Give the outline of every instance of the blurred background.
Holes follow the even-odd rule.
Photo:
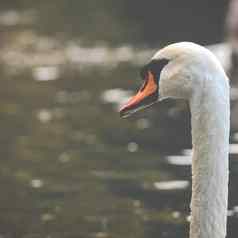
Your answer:
[[[139,70],[159,48],[170,43],[180,41],[191,41],[208,46],[218,56],[231,79],[232,89],[232,129],[230,151],[230,190],[228,220],[228,238],[236,238],[238,233],[238,192],[237,188],[238,170],[238,120],[237,87],[238,79],[238,0],[233,0],[229,7],[229,1],[208,0],[148,0],[99,0],[43,0],[39,1],[25,0],[0,0],[0,154],[1,158],[0,173],[0,238],[155,238],[177,238],[188,237],[191,176],[190,167],[191,160],[190,125],[187,105],[183,102],[167,101],[125,120],[119,119],[118,108],[140,86]]]

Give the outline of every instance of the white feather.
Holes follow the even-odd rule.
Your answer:
[[[230,118],[229,83],[226,75],[220,64],[213,54],[208,50],[196,44],[187,42],[183,42],[170,45],[159,51],[155,55],[152,59],[161,59],[165,58],[171,61],[162,71],[159,86],[159,93],[162,98],[172,97],[177,98],[183,98],[189,101],[191,113],[192,127],[193,157],[192,160],[192,189],[191,212],[190,238],[224,238],[226,234],[228,191],[228,164],[229,142]]]

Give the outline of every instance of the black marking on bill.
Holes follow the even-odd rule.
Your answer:
[[[155,79],[158,81],[160,77],[161,72],[165,65],[166,66],[169,62],[169,60],[167,59],[162,59],[156,60],[158,59],[154,59],[151,61],[143,67],[142,68],[140,72],[141,77],[144,81],[147,78],[149,70],[152,74],[153,74]]]

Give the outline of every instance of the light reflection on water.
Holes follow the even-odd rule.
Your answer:
[[[174,190],[185,189],[189,186],[189,182],[187,181],[180,180],[176,181],[172,181],[160,182],[155,182],[154,185],[156,189],[161,190]]]
[[[33,70],[33,78],[38,81],[42,81],[57,80],[55,79],[59,78],[60,72],[59,73],[59,68],[51,66],[52,67],[47,66],[49,67],[38,67],[34,69]]]
[[[99,48],[100,57],[93,61],[88,57],[80,61],[79,54],[89,55],[99,49],[82,49],[73,53],[79,56],[71,62],[81,65],[93,64],[104,66],[98,71],[103,72],[98,74],[100,83],[95,90],[94,85],[95,72],[89,70],[85,75],[78,70],[69,66],[64,68],[54,62],[40,66],[43,62],[24,64],[24,71],[31,74],[20,73],[13,81],[7,73],[3,81],[9,87],[7,95],[2,88],[1,98],[2,104],[1,114],[3,118],[3,132],[0,140],[8,146],[1,148],[1,153],[7,157],[7,163],[1,167],[1,175],[2,183],[13,184],[5,192],[8,196],[16,189],[16,196],[2,201],[7,208],[8,217],[0,217],[11,229],[20,230],[31,237],[35,234],[42,234],[41,229],[47,229],[46,234],[57,234],[57,237],[68,237],[68,234],[82,235],[84,237],[130,237],[130,233],[137,231],[138,236],[149,237],[154,234],[164,237],[173,237],[177,232],[181,238],[187,234],[189,221],[190,179],[190,170],[187,165],[191,165],[191,149],[181,149],[179,153],[162,156],[158,147],[149,143],[160,137],[166,139],[167,135],[160,131],[161,125],[154,120],[153,110],[142,113],[126,121],[120,120],[116,110],[131,96],[132,92],[112,86],[119,79],[111,77],[123,71],[126,78],[131,69],[136,72],[137,68],[132,61],[132,55],[136,54],[132,49],[122,48],[129,52],[123,60],[119,49]],[[237,219],[236,204],[236,193],[233,193],[231,207],[228,214],[230,218]],[[237,155],[237,144],[231,144],[230,151],[232,155]],[[21,226],[12,218],[16,216],[28,224]],[[21,207],[19,211],[9,205],[17,200]],[[127,60],[131,62],[121,70],[120,62]],[[164,113],[173,118],[175,114],[164,108]],[[4,61],[3,67],[13,67],[10,61]],[[21,176],[11,177],[18,172],[18,167],[22,169]],[[175,123],[177,119],[172,122],[175,131],[180,125]],[[234,167],[231,172],[236,180],[237,173]],[[139,64],[147,58],[143,52],[143,57],[137,63]],[[30,215],[26,216],[22,210],[27,209]],[[146,137],[143,144],[137,139]],[[169,147],[174,145],[170,140]],[[112,57],[118,54],[116,60]]]
[[[234,154],[238,154],[238,144],[230,144],[229,151],[229,152],[231,155]]]
[[[20,72],[27,69],[32,69],[33,79],[40,81],[44,81],[57,79],[60,75],[60,66],[70,64],[81,69],[98,66],[96,67],[114,68],[123,63],[129,63],[133,65],[141,65],[156,51],[153,49],[141,49],[128,45],[114,48],[107,46],[98,46],[86,47],[81,45],[76,41],[60,42],[53,38],[37,35],[33,30],[19,33],[13,44],[5,44],[2,48],[0,59],[0,61],[8,67],[13,67],[15,71]]]
[[[116,110],[118,113],[119,108],[125,103],[127,102],[132,95],[132,92],[128,90],[118,89],[119,88],[116,88],[112,89],[106,90],[102,93],[101,97],[102,101],[108,103],[112,103],[116,104]]]
[[[181,166],[191,165],[192,161],[192,157],[191,156],[179,155],[170,155],[172,156],[167,156],[167,158],[166,158],[168,162],[168,163]]]
[[[7,10],[9,11],[0,12],[0,25],[9,27],[14,26],[21,25],[25,25],[25,26],[33,23],[34,21],[35,16],[35,12],[31,10],[21,11],[21,12],[14,10]]]

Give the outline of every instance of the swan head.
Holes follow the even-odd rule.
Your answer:
[[[207,49],[199,45],[189,42],[181,42],[172,44],[158,51],[152,58],[149,63],[144,66],[141,71],[141,76],[144,83],[136,95],[130,99],[128,103],[120,109],[120,113],[121,117],[126,117],[141,109],[149,106],[160,100],[167,98],[178,98],[188,100],[197,92],[201,91],[203,86],[204,78],[203,76],[207,74],[212,74],[222,70],[214,55]]]

